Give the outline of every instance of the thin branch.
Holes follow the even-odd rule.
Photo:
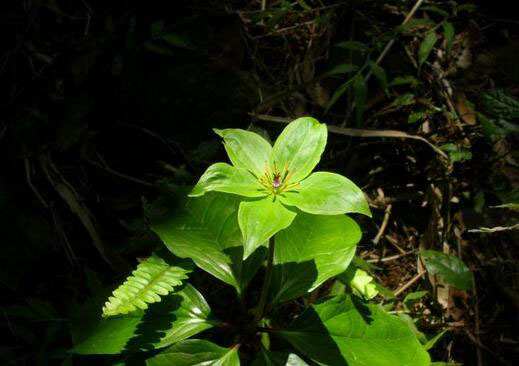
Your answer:
[[[393,293],[397,297],[405,291],[415,283],[423,276],[428,272],[426,271],[425,270],[420,272],[409,281]]]

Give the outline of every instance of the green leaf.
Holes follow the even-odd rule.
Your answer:
[[[434,47],[437,41],[437,37],[436,33],[433,31],[428,33],[420,45],[418,52],[418,59],[419,67],[421,67],[425,61],[426,61]]]
[[[330,278],[344,272],[352,260],[355,252],[356,246],[362,235],[360,228],[354,220],[344,215],[328,216],[319,216],[299,213],[291,226],[277,234],[275,240],[274,264],[271,291],[273,303],[280,303],[303,295],[313,290]]]
[[[415,103],[415,95],[411,93],[407,93],[400,95],[394,99],[393,103],[392,101],[392,106],[406,106],[411,105]]]
[[[176,344],[166,349],[160,353],[146,361],[146,366],[224,366],[239,366],[240,364],[237,348],[227,348],[221,347],[209,341],[196,339],[191,339]]]
[[[345,49],[361,51],[365,51],[369,50],[369,47],[364,43],[356,41],[343,41],[345,42],[341,42],[334,45],[336,47]]]
[[[421,254],[425,260],[425,264],[427,271],[434,275],[439,275],[448,284],[456,288],[463,290],[468,290],[472,288],[472,275],[470,270],[462,260],[454,256],[437,251],[432,250],[422,251]]]
[[[409,311],[410,311],[414,304],[420,299],[429,294],[429,291],[419,291],[415,292],[412,292],[406,295],[402,303],[403,303],[405,309]]]
[[[341,281],[350,286],[354,294],[369,300],[377,296],[378,292],[375,284],[373,281],[373,277],[363,270],[350,266],[345,272],[341,273],[338,277]]]
[[[244,244],[244,259],[254,252],[259,246],[263,245],[275,234],[279,231],[286,228],[291,224],[297,214],[283,206],[280,201],[272,196],[270,196],[263,199],[254,201],[244,201],[240,203],[238,218],[238,222],[243,236]]]
[[[308,366],[308,364],[295,354],[291,353],[279,352],[273,352],[263,349],[258,355],[252,364],[252,366]]]
[[[180,291],[167,295],[158,303],[151,304],[145,313],[141,310],[123,316],[119,316],[103,319],[99,316],[93,319],[88,319],[80,312],[74,320],[80,329],[76,338],[76,345],[71,352],[82,354],[117,354],[123,352],[132,352],[162,348],[190,337],[219,323],[211,315],[210,308],[200,293],[192,285],[187,285]]]
[[[422,111],[418,111],[410,114],[408,118],[408,123],[411,124],[418,122],[422,120],[426,117],[426,113]]]
[[[193,197],[203,196],[206,192],[215,191],[235,194],[248,197],[260,197],[266,195],[265,189],[251,173],[244,169],[234,167],[226,163],[215,163],[208,168],[201,177],[189,195]]]
[[[421,82],[418,80],[413,76],[407,75],[409,76],[398,76],[393,79],[389,85],[389,86],[393,86],[406,85],[408,84],[414,87],[418,85]]]
[[[496,91],[488,91],[483,94],[483,98],[484,104],[486,109],[496,117],[507,119],[515,119],[519,118],[519,100],[509,95],[502,91],[498,90]]]
[[[224,139],[224,146],[231,161],[235,167],[248,170],[258,177],[264,174],[265,169],[268,165],[272,147],[263,137],[254,132],[238,129],[215,130],[215,132]]]
[[[358,71],[359,67],[355,65],[351,64],[341,64],[332,68],[327,74],[329,75],[346,74]]]
[[[355,79],[352,86],[352,90],[353,96],[355,103],[355,113],[356,123],[359,124],[361,120],[364,113],[366,100],[367,96],[367,85],[365,79],[360,73]]]
[[[179,261],[174,265],[170,265],[163,259],[155,255],[152,255],[137,266],[137,267],[121,286],[114,290],[113,294],[105,304],[103,308],[103,317],[125,314],[140,309],[147,309],[149,304],[161,301],[161,297],[166,295],[173,291],[175,287],[182,284],[182,280],[187,279],[187,274],[193,270],[189,267],[189,263],[182,263]]]
[[[342,295],[324,299],[310,307],[291,324],[288,329],[279,333],[298,350],[317,362],[328,365],[369,366],[428,366],[430,362],[429,356],[406,323],[397,317],[388,314],[377,305],[366,304],[353,297],[346,295]]]
[[[387,78],[385,70],[380,66],[374,62],[370,60],[368,64],[374,76],[376,77],[380,84],[383,89],[385,90],[387,89],[389,84]]]
[[[420,8],[422,9],[420,10],[436,13],[446,18],[449,17],[449,13],[446,11],[436,6],[424,6]]]
[[[176,34],[166,34],[159,37],[159,39],[161,39],[173,46],[182,48],[190,50],[193,50],[197,48],[192,44],[185,38]]]
[[[181,258],[191,258],[197,266],[208,272],[217,278],[236,288],[239,294],[245,289],[249,282],[261,265],[266,253],[266,249],[256,251],[247,261],[243,261],[243,253],[242,236],[238,223],[238,211],[241,197],[218,193],[209,193],[199,198],[187,198],[183,194],[181,199],[176,199],[175,195],[162,198],[162,209],[157,209],[151,220],[151,226],[172,253]]]
[[[449,157],[449,158],[453,163],[456,162],[468,160],[472,159],[472,152],[469,150],[459,145],[451,143],[447,143],[440,146],[441,149],[448,153]]]
[[[446,48],[448,53],[450,53],[452,49],[454,36],[455,34],[455,30],[453,24],[449,22],[445,21],[443,24],[443,31],[444,37],[446,41]]]
[[[349,79],[344,83],[337,88],[331,98],[326,107],[325,112],[326,113],[328,112],[330,108],[334,105],[341,96],[345,93],[356,78],[357,77],[353,77]]]
[[[354,212],[363,214],[371,217],[369,206],[363,193],[355,184],[345,177],[338,174],[326,172],[317,172],[312,174],[291,191],[288,191],[284,194],[280,196],[283,203],[288,205],[295,206],[301,210],[310,214],[327,215],[336,215]]]
[[[316,119],[308,117],[304,117],[296,119],[292,122],[281,132],[274,145],[270,161],[272,167],[275,163],[279,170],[283,170],[286,166],[291,175],[290,182],[296,182],[301,180],[309,175],[318,163],[325,148],[327,137],[327,128],[325,124],[319,123]]]
[[[448,330],[449,329],[446,329],[444,330],[427,340],[428,341],[424,344],[424,348],[427,350],[429,350],[433,348],[436,344],[443,336]]]

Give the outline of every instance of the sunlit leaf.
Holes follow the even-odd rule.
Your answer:
[[[227,348],[221,347],[209,341],[196,339],[189,339],[176,344],[164,350],[146,361],[147,366],[226,366],[239,366],[240,364],[237,348]]]
[[[363,192],[355,184],[345,177],[338,174],[326,172],[317,172],[312,174],[306,179],[301,182],[293,191],[289,191],[283,194],[280,199],[284,203],[288,205],[295,206],[301,210],[310,214],[327,215],[335,215],[354,212],[366,215],[371,216],[370,209]]]
[[[359,227],[354,220],[344,215],[328,216],[311,215],[299,213],[290,227],[278,233],[275,238],[274,266],[272,284],[272,301],[277,304],[303,295],[313,290],[327,280],[345,271],[354,256],[356,245],[360,240],[362,234]]]
[[[93,319],[85,318],[83,312],[78,314],[72,321],[75,325],[75,346],[71,352],[82,354],[117,354],[123,352],[134,352],[162,348],[190,337],[202,331],[212,327],[219,322],[213,318],[209,307],[202,295],[191,285],[186,285],[182,290],[165,296],[160,303],[151,304],[146,312],[139,310],[130,314],[103,319],[99,316]]]
[[[288,329],[280,332],[296,349],[320,364],[331,365],[366,366],[429,366],[430,361],[429,356],[414,334],[409,328],[406,323],[397,317],[388,314],[377,305],[367,304],[347,295],[342,295],[322,300],[311,306],[290,325]]]
[[[207,192],[213,191],[231,193],[248,197],[261,197],[266,195],[263,187],[252,173],[244,169],[235,167],[225,163],[215,163],[208,168],[201,177],[189,195],[192,197],[202,196]]]
[[[286,167],[290,175],[290,182],[296,182],[308,176],[319,162],[327,141],[327,128],[325,124],[319,123],[316,119],[308,117],[303,117],[297,119],[289,124],[282,132],[277,139],[274,145],[270,162],[272,166],[276,165],[280,171]]]
[[[246,258],[256,250],[260,246],[266,243],[274,234],[290,225],[297,214],[283,206],[279,200],[270,196],[260,200],[250,201],[245,201],[241,202],[238,215],[238,222],[243,235],[244,249],[244,258]]]
[[[215,132],[224,139],[224,146],[231,161],[235,167],[251,171],[257,178],[264,174],[265,167],[269,164],[269,158],[273,147],[261,136],[254,132],[238,129],[230,129],[218,130],[214,129]]]
[[[252,277],[261,266],[266,250],[258,250],[245,261],[243,261],[243,239],[238,223],[239,196],[219,193],[210,193],[198,198],[186,198],[180,191],[177,195],[163,197],[162,209],[156,209],[156,213],[151,218],[151,226],[172,253],[181,258],[191,258],[196,265],[219,279],[233,286],[241,293],[246,287]]]

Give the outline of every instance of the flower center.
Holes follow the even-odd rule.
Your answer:
[[[266,188],[266,190],[272,193],[277,194],[284,192],[298,185],[298,182],[290,183],[291,172],[289,172],[287,163],[283,170],[279,171],[275,162],[274,162],[272,171],[269,167],[265,162],[264,174],[259,178],[259,182]]]

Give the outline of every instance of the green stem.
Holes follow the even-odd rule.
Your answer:
[[[264,314],[266,304],[272,278],[272,272],[273,262],[275,243],[272,237],[269,242],[268,251],[269,249],[268,255],[267,266],[263,284],[259,302],[255,318],[253,324],[255,329],[257,327]]]

